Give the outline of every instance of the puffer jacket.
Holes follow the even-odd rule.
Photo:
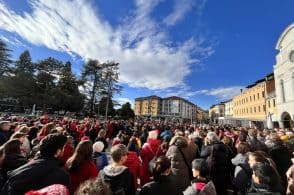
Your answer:
[[[182,136],[174,136],[170,142],[170,146],[166,154],[166,156],[170,159],[171,163],[171,169],[172,173],[176,176],[179,182],[179,184],[178,182],[179,187],[182,191],[186,189],[190,184],[189,172],[191,168],[191,164],[192,160],[197,157],[196,156],[197,146],[194,144],[188,144],[187,140]],[[180,151],[180,150],[182,151],[184,155],[189,166],[188,168]]]
[[[192,185],[187,188],[184,192],[184,195],[217,195],[215,187],[212,181],[207,182],[209,183],[202,183],[198,182],[192,183]]]

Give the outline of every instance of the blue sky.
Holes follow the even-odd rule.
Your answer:
[[[133,103],[136,97],[152,95],[158,95],[162,97],[174,95],[183,97],[206,109],[213,104],[230,98],[239,93],[240,88],[244,87],[272,72],[276,54],[275,45],[282,31],[294,21],[294,0],[249,0],[245,1],[227,0],[86,0],[42,0],[20,1],[0,0],[0,36],[9,46],[13,50],[12,55],[15,59],[27,48],[35,61],[51,56],[64,61],[71,60],[75,73],[79,74],[83,63],[90,57],[102,61],[113,60],[120,63],[120,81],[124,88],[122,94],[115,97],[119,102],[129,101]]]

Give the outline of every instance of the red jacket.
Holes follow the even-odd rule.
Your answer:
[[[64,148],[64,150],[62,158],[61,158],[64,163],[66,163],[67,160],[73,155],[74,151],[74,147],[72,145],[68,144],[66,144]]]
[[[137,155],[137,153],[132,151],[130,151],[129,150],[128,155],[126,162],[123,164],[127,167],[128,167],[132,174],[133,174],[134,182],[135,189],[137,189],[138,185],[137,184],[137,180],[140,175],[140,170],[141,162]]]
[[[160,140],[155,140],[149,139],[142,147],[141,153],[140,154],[142,161],[142,165],[140,173],[141,185],[143,185],[151,181],[150,178],[153,175],[149,172],[148,168],[148,165],[149,161],[153,158],[155,154],[158,150],[159,147],[161,143]],[[152,150],[152,152],[148,146],[148,144],[149,144]]]
[[[73,190],[76,191],[80,184],[85,181],[91,178],[97,177],[98,175],[98,171],[96,165],[91,161],[93,160],[89,160],[85,162],[79,167],[77,172],[70,172],[70,176],[72,184]]]

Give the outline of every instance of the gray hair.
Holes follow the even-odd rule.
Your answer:
[[[219,138],[215,132],[211,132],[207,133],[207,139],[212,142],[220,141],[219,140]]]

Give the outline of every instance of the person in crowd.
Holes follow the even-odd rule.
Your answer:
[[[251,168],[253,168],[254,165],[258,162],[268,163],[269,164],[275,169],[277,168],[275,163],[270,157],[268,154],[262,151],[257,151],[253,152],[249,152],[248,155],[248,162]]]
[[[287,179],[285,174],[286,172],[292,164],[291,159],[292,155],[288,148],[287,148],[279,138],[276,138],[272,140],[273,146],[269,149],[269,153],[272,159],[275,163],[277,168],[277,170],[280,176],[282,181],[282,185],[286,188],[287,184]]]
[[[2,189],[1,194],[11,195],[18,194],[23,194],[31,190],[37,190],[53,184],[62,184],[71,190],[71,186],[69,174],[63,169],[62,164],[60,159],[62,155],[64,146],[66,142],[66,136],[58,134],[50,134],[40,141],[39,151],[40,155],[32,161],[14,170],[9,173],[7,181]]]
[[[154,157],[158,157],[157,156],[161,142],[161,141],[157,139],[158,135],[157,131],[155,130],[153,130],[149,132],[149,134],[147,142],[142,146],[142,150],[141,151],[140,156],[142,160],[142,165],[140,173],[140,177],[141,185],[143,185],[151,181],[152,173],[150,169],[149,171],[149,163]]]
[[[135,138],[134,137],[130,139],[130,142],[127,147],[128,151],[128,154],[126,162],[124,164],[125,166],[129,168],[129,169],[133,175],[135,189],[137,189],[138,185],[138,179],[140,175],[141,160],[139,159],[137,151],[137,146]]]
[[[284,194],[281,190],[281,189],[278,184],[281,182],[279,176],[272,166],[267,163],[265,163],[257,162],[253,167],[252,181],[253,183],[252,187],[247,195],[280,195]]]
[[[266,145],[257,138],[258,134],[257,130],[255,129],[249,129],[248,133],[249,139],[250,151],[252,152],[260,150],[266,152],[268,152],[268,149]]]
[[[23,156],[21,154],[21,142],[17,139],[13,139],[8,141],[3,145],[3,147],[4,155],[2,160],[0,168],[0,172],[4,180],[5,181],[6,181],[8,172],[14,170],[19,167],[27,163],[27,159]]]
[[[92,158],[94,162],[96,165],[98,171],[102,170],[104,167],[108,165],[107,153],[103,152],[102,153],[104,146],[103,142],[99,141],[93,144],[93,153]]]
[[[135,190],[133,176],[131,172],[127,167],[123,165],[127,159],[127,156],[128,152],[126,146],[122,144],[118,144],[114,146],[113,146],[110,151],[110,155],[112,159],[111,163],[102,170],[99,172],[99,176],[103,181],[109,185],[111,190],[113,194],[118,194],[135,195]]]
[[[95,142],[99,141],[103,142],[104,146],[104,147],[102,151],[103,152],[105,152],[108,147],[108,143],[106,139],[106,131],[103,129],[102,128],[99,132],[97,137],[95,141],[97,141]]]
[[[202,148],[200,156],[203,158],[206,158],[210,169],[210,177],[212,180],[216,188],[218,194],[225,194],[225,189],[227,185],[228,187],[228,181],[224,179],[228,173],[227,166],[228,168],[228,155],[229,153],[227,147],[221,142],[220,142],[219,138],[216,133],[212,132],[209,132],[206,137],[204,145]]]
[[[238,153],[231,161],[232,163],[235,167],[233,182],[233,184],[235,188],[235,193],[239,192],[240,193],[243,195],[244,195],[248,188],[250,183],[251,179],[252,172],[248,163],[248,157],[247,153],[249,152],[250,148],[250,146],[245,142],[241,142],[238,144],[237,153]]]
[[[207,162],[203,159],[194,159],[192,162],[192,170],[194,179],[193,180],[190,186],[184,191],[184,195],[217,195],[215,187],[213,183],[209,178],[209,168]]]
[[[21,127],[20,128],[18,131],[19,133],[23,133],[25,135],[22,142],[22,149],[25,156],[26,157],[28,157],[29,153],[30,155],[31,149],[30,140],[28,138],[28,134],[30,130],[29,127],[27,127],[26,125]]]
[[[62,157],[63,158],[61,158],[64,163],[65,164],[69,158],[73,155],[74,151],[74,138],[71,136],[67,136],[67,141],[64,147],[64,151]]]
[[[9,121],[0,121],[0,146],[2,145],[9,140],[12,134],[12,132],[10,130],[10,126],[11,126]]]
[[[88,179],[97,177],[98,175],[98,171],[96,167],[96,166],[92,160],[92,155],[93,151],[92,146],[92,142],[89,140],[85,141],[80,141],[76,148],[73,155],[67,160],[66,165],[67,170],[69,171],[73,189],[75,191],[81,183]]]
[[[293,165],[287,170],[286,175],[288,180],[288,184],[286,194],[289,195],[293,195],[294,193],[294,165]]]
[[[75,193],[75,195],[113,195],[110,190],[108,185],[104,182],[103,182],[101,178],[97,178],[93,179],[90,179],[82,183],[79,187]]]
[[[171,170],[174,175],[178,178],[179,182],[180,189],[183,191],[184,190],[189,186],[192,179],[191,164],[192,160],[196,157],[197,147],[195,143],[188,144],[187,140],[182,136],[175,136],[171,139],[169,148],[166,154],[167,158],[170,159],[172,165],[171,166]]]
[[[139,194],[140,195],[155,195],[164,194],[169,195],[167,194],[179,195],[183,195],[182,190],[177,187],[176,180],[171,175],[171,164],[170,160],[166,157],[165,156],[161,156],[156,159],[153,171],[153,177],[154,181],[151,182],[144,185],[141,190]]]

